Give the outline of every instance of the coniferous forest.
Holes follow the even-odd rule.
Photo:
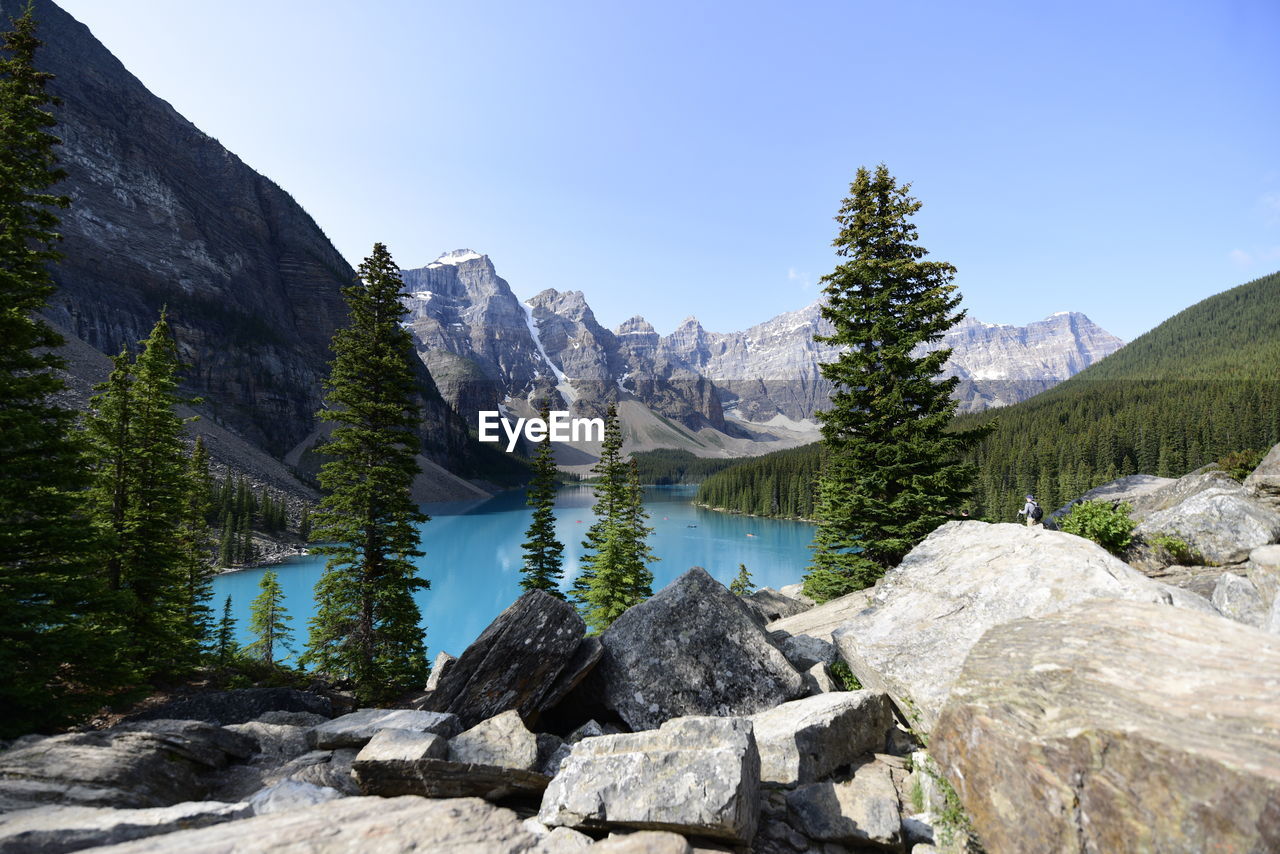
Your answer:
[[[1028,491],[1050,510],[1105,482],[1138,472],[1173,478],[1241,451],[1263,451],[1280,441],[1280,277],[1277,273],[1249,282],[1190,307],[1073,378],[1021,404],[956,418],[957,429],[992,424],[992,432],[966,455],[978,468],[977,492],[969,514],[995,521],[1012,521]],[[747,460],[711,476],[700,487],[696,500],[709,506],[753,514],[806,517],[812,511],[812,489],[820,464],[820,446],[816,444]]]

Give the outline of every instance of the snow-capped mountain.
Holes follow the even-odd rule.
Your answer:
[[[445,398],[467,419],[483,408],[530,412],[544,404],[585,416],[599,416],[611,402],[620,405],[630,447],[685,447],[704,455],[736,455],[765,452],[816,438],[813,412],[826,404],[831,390],[818,365],[835,357],[836,349],[813,338],[831,332],[815,303],[740,332],[710,333],[692,316],[666,337],[636,315],[612,331],[600,325],[581,291],[545,290],[522,304],[487,256],[472,250],[455,250],[421,268],[402,271],[410,314],[407,322],[416,337],[420,353]],[[936,345],[953,349],[945,371],[962,379],[956,394],[964,411],[1020,401],[1066,379],[1124,344],[1077,312],[1062,312],[1025,326],[990,324],[966,317]]]

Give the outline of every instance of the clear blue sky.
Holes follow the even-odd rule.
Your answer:
[[[1128,340],[1190,303],[1280,268],[1280,7],[1275,0],[1026,3],[884,2],[452,2],[281,0],[158,3],[153,0],[61,0],[155,93],[296,197],[354,264],[381,240],[403,267],[421,266],[445,250],[466,247],[487,253],[523,299],[546,287],[582,290],[606,326],[642,313],[664,334],[690,313],[717,332],[742,328],[816,299],[818,278],[833,267],[834,214],[857,167],[883,161],[925,204],[918,220],[923,246],[959,268],[957,282],[973,315],[989,322],[1024,323],[1060,310],[1081,310]]]

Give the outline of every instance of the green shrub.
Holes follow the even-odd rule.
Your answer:
[[[841,686],[841,690],[850,691],[862,690],[863,686],[844,661],[838,660],[829,666],[829,670],[834,682],[839,686]]]
[[[1255,470],[1267,453],[1267,450],[1256,450],[1248,449],[1228,454],[1216,461],[1215,466],[1235,479],[1242,482]]]
[[[1161,556],[1170,560],[1173,565],[1186,566],[1203,565],[1205,560],[1202,554],[1191,546],[1184,540],[1174,535],[1160,533],[1146,536],[1146,542]]]
[[[1132,531],[1136,524],[1130,517],[1131,505],[1125,502],[1113,507],[1106,501],[1089,501],[1076,505],[1070,514],[1059,522],[1060,530],[1092,540],[1110,552],[1119,555],[1128,547],[1132,540]]]

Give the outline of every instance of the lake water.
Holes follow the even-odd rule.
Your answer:
[[[509,492],[481,502],[424,505],[433,518],[423,528],[419,575],[431,581],[431,589],[418,594],[431,657],[442,650],[458,656],[498,614],[520,596],[522,545],[532,514],[523,492]],[[814,526],[805,523],[730,515],[690,505],[696,486],[646,487],[645,502],[654,531],[648,542],[660,560],[652,565],[655,592],[692,566],[701,566],[727,585],[737,574],[739,563],[746,564],[756,586],[778,587],[800,581],[808,561]],[[307,556],[276,566],[299,653],[305,642],[308,622],[314,613],[313,587],[325,565],[322,556]],[[556,499],[556,537],[565,545],[565,590],[579,570],[580,543],[595,517],[590,510],[595,500],[590,486],[561,488]],[[219,575],[214,582],[214,608],[220,617],[225,597],[231,595],[240,641],[246,644],[250,602],[258,595],[263,568]]]

